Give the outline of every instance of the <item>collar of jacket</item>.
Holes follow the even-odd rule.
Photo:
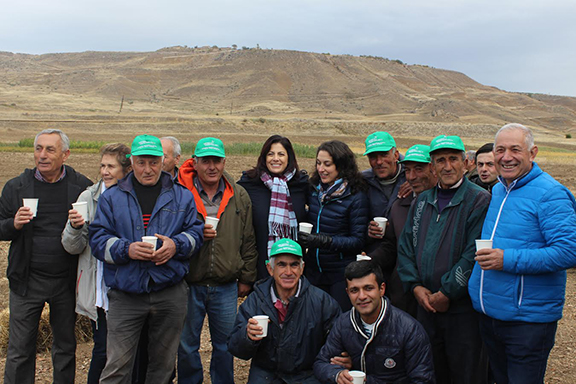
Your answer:
[[[455,194],[449,203],[446,208],[458,205],[462,202],[467,191],[472,184],[466,177],[463,177],[462,184],[458,188]],[[432,200],[428,202],[434,205],[437,206],[438,192],[436,186],[428,190],[432,195]],[[427,191],[421,192],[426,193]]]
[[[187,160],[179,169],[178,177],[179,183],[186,187],[186,188],[192,192],[198,212],[205,218],[207,214],[204,204],[201,197],[194,184],[194,178],[197,177],[197,172],[194,167],[193,158]],[[232,180],[229,174],[224,172],[222,177],[225,185],[224,191],[217,215],[218,220],[220,218],[230,200],[234,195],[234,190],[232,186]]]
[[[507,183],[502,177],[503,176],[498,176],[498,179],[507,191],[514,189],[520,188],[522,187],[534,179],[542,174],[543,172],[536,162],[532,162],[532,169],[526,174],[516,179],[509,185]]]
[[[375,338],[378,328],[385,318],[388,310],[388,301],[385,297],[381,297],[381,303],[382,303],[380,312],[374,324],[373,332],[369,337],[364,331],[361,317],[354,307],[350,311],[350,319],[352,323],[354,330],[363,336],[368,342]]]

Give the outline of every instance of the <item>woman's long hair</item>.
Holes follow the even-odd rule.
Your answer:
[[[289,139],[283,136],[277,135],[272,135],[264,143],[257,161],[257,165],[246,173],[249,178],[258,178],[262,172],[270,173],[266,165],[266,157],[273,144],[280,143],[286,150],[288,157],[288,162],[286,170],[283,172],[288,172],[295,169],[298,176],[299,169],[294,150],[292,145]]]
[[[348,146],[348,145],[341,141],[337,140],[333,140],[322,143],[317,150],[317,156],[320,151],[326,151],[332,158],[338,172],[338,178],[342,178],[346,180],[350,186],[353,194],[360,190],[365,190],[366,186],[365,182],[358,168],[355,155]],[[320,182],[320,178],[317,169],[315,169],[310,179],[312,185],[317,186]]]

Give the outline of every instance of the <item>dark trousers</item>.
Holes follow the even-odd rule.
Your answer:
[[[418,320],[424,327],[430,339],[432,345],[434,365],[437,384],[486,384],[488,380],[488,359],[480,336],[478,320],[478,314],[472,309],[462,313],[428,313],[422,307],[418,307]]]
[[[92,357],[87,379],[87,384],[98,384],[100,380],[101,375],[106,363],[106,349],[107,329],[106,312],[101,308],[97,308],[98,317],[96,322],[91,321],[94,345],[92,353]],[[146,322],[141,333],[132,374],[132,384],[144,384],[146,377],[148,358],[147,347],[148,349],[148,327]]]
[[[480,319],[480,330],[490,358],[490,365],[496,384],[538,384],[543,383],[549,354],[555,342],[555,335],[557,327],[557,322],[542,323],[514,322],[500,321],[481,314]]]
[[[130,378],[142,329],[146,321],[148,321],[148,353],[149,357],[145,383],[164,384],[169,382],[174,371],[174,364],[187,309],[188,285],[183,281],[175,285],[156,292],[138,294],[128,293],[113,289],[108,292],[109,303],[107,349],[107,362],[100,381],[101,384],[117,383],[126,384],[130,383]]]
[[[39,322],[44,305],[48,303],[50,307],[50,323],[53,335],[53,340],[51,351],[53,366],[53,383],[58,384],[74,384],[75,372],[75,351],[76,347],[75,332],[75,303],[74,280],[69,278],[56,278],[39,275],[32,271],[29,277],[27,293],[24,297],[10,291],[10,297],[9,342],[5,367],[4,384],[29,384],[34,383],[36,358],[36,345]]]

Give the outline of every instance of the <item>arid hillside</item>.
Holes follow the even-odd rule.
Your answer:
[[[171,47],[152,52],[92,52],[34,55],[0,52],[0,120],[52,120],[68,116],[95,118],[106,116],[116,119],[154,116],[158,118],[177,117],[183,119],[200,116],[240,117],[295,118],[390,122],[498,126],[510,121],[518,121],[535,128],[562,133],[576,132],[576,98],[507,92],[480,84],[461,73],[373,57],[362,57],[279,50]]]

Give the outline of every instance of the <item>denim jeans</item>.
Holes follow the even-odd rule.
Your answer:
[[[100,384],[130,384],[133,367],[141,332],[145,322],[148,321],[148,354],[149,358],[146,379],[146,383],[168,383],[174,370],[174,360],[186,314],[188,290],[187,284],[183,281],[173,286],[168,287],[156,292],[137,294],[129,293],[113,289],[108,292],[109,301],[107,351],[107,362],[102,374]]]
[[[237,311],[237,284],[235,281],[224,285],[214,286],[190,285],[187,317],[181,337],[178,353],[178,379],[181,384],[195,383],[203,383],[203,370],[199,352],[201,333],[205,317],[207,313],[212,345],[212,355],[210,367],[211,383],[216,384],[228,384],[234,382],[233,356],[227,350],[227,339],[233,328]]]
[[[497,320],[481,314],[480,319],[480,330],[490,358],[490,365],[495,381],[499,384],[543,384],[549,354],[555,342],[555,335],[557,327],[557,322],[541,323],[532,323],[515,321],[511,322]]]

